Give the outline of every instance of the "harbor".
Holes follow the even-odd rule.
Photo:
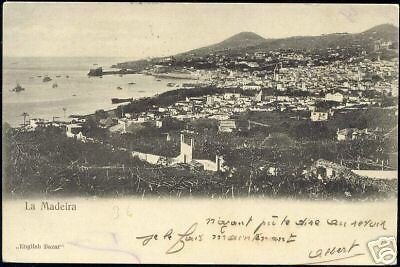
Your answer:
[[[153,96],[174,89],[166,84],[171,83],[178,83],[178,80],[170,79],[164,79],[159,82],[152,76],[142,74],[118,75],[105,75],[102,79],[87,77],[88,68],[95,62],[103,66],[109,66],[113,63],[127,59],[124,58],[89,58],[24,58],[24,60],[13,58],[4,58],[3,65],[3,104],[4,110],[3,115],[3,122],[7,122],[12,126],[18,126],[24,121],[20,114],[25,111],[31,116],[27,118],[41,118],[52,121],[53,116],[64,118],[63,108],[66,108],[66,116],[73,114],[78,114],[82,115],[91,114],[100,109],[108,110],[114,109],[116,105],[111,102],[111,98],[134,99]],[[49,82],[43,82],[44,77],[48,77],[53,80]],[[117,90],[118,85],[123,90]]]

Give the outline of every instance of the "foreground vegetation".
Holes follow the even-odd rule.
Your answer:
[[[38,194],[42,196],[55,195],[98,196],[170,196],[175,197],[198,196],[215,198],[220,197],[226,198],[244,196],[260,196],[320,199],[336,199],[340,198],[365,199],[388,197],[397,194],[397,181],[374,180],[365,178],[361,179],[340,179],[335,181],[323,182],[315,178],[301,175],[301,168],[283,168],[296,161],[290,159],[302,159],[304,155],[300,155],[288,145],[284,146],[280,143],[275,149],[269,150],[265,147],[258,150],[242,147],[239,154],[234,146],[229,150],[223,147],[228,163],[232,165],[231,171],[227,173],[210,173],[196,167],[183,164],[173,167],[154,166],[131,158],[129,151],[118,150],[118,144],[110,145],[95,143],[83,143],[66,137],[61,129],[51,127],[31,132],[24,132],[20,130],[3,127],[3,165],[3,193],[8,196],[23,196]],[[273,157],[282,159],[279,166],[283,170],[277,175],[271,175],[266,167],[270,165]],[[280,137],[268,142],[283,142]],[[226,136],[216,135],[221,140],[228,140]],[[153,139],[162,138],[153,133]],[[206,140],[199,145],[206,147]],[[244,137],[237,136],[235,142]],[[303,162],[294,164],[299,167]]]

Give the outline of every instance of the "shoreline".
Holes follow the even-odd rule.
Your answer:
[[[70,70],[55,70],[53,74],[51,66],[48,68],[29,71],[25,71],[24,77],[20,78],[12,74],[16,77],[11,76],[5,81],[13,81],[17,79],[25,85],[32,81],[32,85],[27,86],[28,91],[18,95],[14,94],[9,97],[5,95],[6,99],[13,102],[7,103],[5,111],[2,116],[4,122],[9,124],[13,127],[20,127],[23,119],[20,116],[23,111],[29,114],[27,120],[34,118],[41,118],[47,121],[52,121],[53,116],[64,118],[61,108],[66,107],[68,111],[65,121],[69,121],[71,116],[80,117],[90,117],[98,110],[104,110],[110,114],[116,110],[121,104],[111,104],[111,98],[133,98],[134,102],[139,99],[153,97],[159,94],[176,89],[166,85],[168,82],[181,83],[171,77],[165,77],[162,82],[156,81],[154,76],[145,78],[150,75],[140,72],[136,72],[123,77],[109,78],[118,75],[108,75],[106,81],[97,80],[88,84],[88,88],[83,84],[77,84],[81,79],[86,85],[86,79],[95,78],[99,77],[87,77],[87,71],[78,67],[77,73],[70,73]],[[42,83],[31,79],[39,75],[43,75],[49,72],[49,75],[57,75],[62,72],[62,77],[67,74],[75,80],[66,81],[62,81],[65,85],[65,90],[61,82],[62,91],[57,92],[48,90]],[[124,91],[113,93],[113,84],[124,87]],[[124,85],[135,80],[135,86]],[[99,93],[92,93],[93,86],[100,89],[94,91]],[[9,85],[3,81],[3,87],[5,88]],[[29,94],[29,100],[24,102],[24,97],[28,97]],[[82,89],[86,91],[81,93],[76,92]],[[85,100],[81,100],[80,96],[85,97]],[[79,95],[79,97],[74,98],[70,95],[74,96]],[[43,99],[40,94],[46,95]],[[115,82],[109,83],[110,79]],[[136,75],[143,76],[137,78]],[[41,93],[36,96],[36,92]],[[46,99],[51,97],[51,101]],[[91,104],[93,101],[98,103]],[[79,89],[72,89],[74,87]],[[100,101],[98,101],[100,95]]]

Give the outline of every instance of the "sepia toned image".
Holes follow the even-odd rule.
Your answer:
[[[123,263],[304,264],[397,264],[398,130],[399,9],[397,5],[318,4],[136,3],[8,2],[3,6],[2,132],[3,260],[8,262]]]

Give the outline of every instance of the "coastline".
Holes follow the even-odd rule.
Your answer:
[[[9,57],[4,60],[3,73],[3,110],[2,119],[13,127],[19,127],[23,121],[21,115],[24,111],[30,115],[26,119],[41,118],[50,121],[54,118],[67,118],[71,115],[82,116],[89,116],[102,109],[109,112],[113,112],[119,104],[112,104],[111,99],[115,98],[126,99],[130,98],[137,99],[151,97],[175,88],[168,87],[168,82],[179,83],[178,79],[168,78],[157,81],[156,77],[141,73],[122,75],[106,75],[101,79],[97,77],[88,77],[87,74],[91,64],[97,63],[103,66],[109,66],[116,62],[121,62],[118,58],[51,58],[19,58]],[[16,82],[20,83],[27,90],[17,93],[8,91],[15,87]],[[52,83],[45,83],[41,80],[47,75],[53,79]],[[58,83],[58,88],[51,88],[53,83]],[[66,107],[66,114],[62,109]]]

